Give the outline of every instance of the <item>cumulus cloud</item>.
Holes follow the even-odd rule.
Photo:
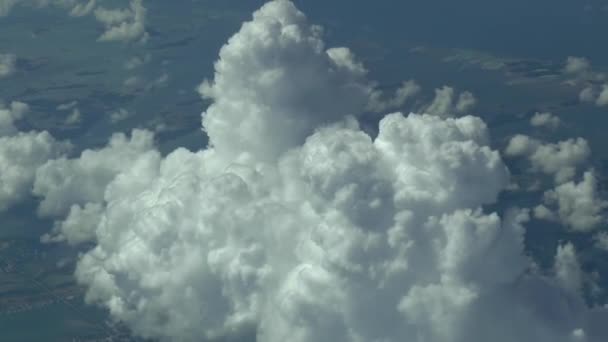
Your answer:
[[[594,102],[597,97],[597,93],[595,89],[591,86],[588,86],[580,91],[579,96],[579,100],[583,102]]]
[[[505,150],[505,155],[511,157],[525,157],[530,163],[533,172],[541,172],[545,174],[553,176],[556,183],[560,184],[568,181],[575,177],[578,168],[586,163],[591,153],[589,146],[586,140],[582,138],[564,140],[557,143],[545,143],[525,135],[518,134],[511,138]]]
[[[84,151],[80,158],[51,161],[37,172],[35,192],[43,197],[41,213],[68,216],[47,239],[76,243],[88,241],[96,245],[77,262],[76,278],[87,287],[86,301],[106,307],[114,318],[125,323],[139,336],[167,341],[223,340],[237,336],[264,342],[360,341],[501,342],[571,341],[573,335],[589,336],[589,341],[600,342],[607,335],[600,323],[605,309],[589,309],[580,298],[573,255],[567,248],[557,251],[556,266],[547,274],[529,272],[530,262],[523,252],[524,223],[528,220],[526,211],[514,209],[503,213],[486,212],[481,207],[493,203],[509,182],[508,172],[498,152],[491,149],[487,127],[481,119],[469,116],[456,119],[433,115],[392,113],[382,118],[376,138],[360,130],[356,116],[367,111],[374,90],[362,66],[346,48],[325,48],[319,30],[288,0],[274,0],[263,6],[221,50],[213,81],[204,82],[199,90],[213,102],[203,115],[202,124],[210,139],[209,148],[195,152],[179,148],[164,157],[154,150],[150,133],[134,132],[130,140],[121,136],[99,151]]]
[[[564,68],[564,73],[569,75],[580,76],[585,74],[590,71],[591,65],[588,59],[583,57],[575,57],[571,56],[567,58],[566,64]]]
[[[130,138],[121,133],[114,134],[106,147],[96,150],[86,150],[81,153],[80,157],[76,159],[60,158],[48,161],[37,170],[33,191],[34,194],[43,198],[39,208],[39,213],[43,216],[55,217],[67,214],[73,205],[84,205],[88,203],[98,203],[103,201],[105,189],[115,176],[140,158],[145,158],[148,152],[153,150],[153,134],[143,130],[134,130]]]
[[[558,128],[561,124],[560,118],[556,116],[549,112],[542,112],[544,113],[536,112],[530,120],[530,124],[534,127],[545,127],[550,129],[554,129]]]
[[[554,263],[555,276],[561,286],[565,289],[575,293],[582,291],[583,281],[583,273],[574,246],[570,243],[559,246],[557,252]]]
[[[598,233],[594,236],[595,246],[597,248],[604,251],[608,251],[608,232],[602,232]]]
[[[586,87],[579,93],[579,97],[580,101],[588,103],[594,104],[599,107],[608,106],[608,84],[605,84],[600,87],[592,85]]]
[[[127,60],[124,65],[124,68],[128,70],[132,70],[137,68],[148,63],[151,59],[151,55],[150,54],[146,54],[142,56],[134,56]]]
[[[56,109],[60,111],[70,111],[70,113],[66,116],[65,121],[64,121],[66,125],[75,125],[81,122],[82,120],[82,116],[80,111],[78,107],[77,108],[78,103],[77,101],[73,101],[68,103],[60,104]]]
[[[13,135],[18,132],[18,131],[14,124],[16,120],[17,121],[22,118],[25,113],[29,110],[29,106],[24,103],[16,101],[12,101],[8,107],[1,102],[0,103],[0,136],[8,136]]]
[[[9,107],[0,106],[0,212],[6,210],[11,206],[25,199],[29,194],[34,181],[35,170],[50,159],[58,157],[69,149],[69,145],[58,142],[47,132],[19,132],[13,123],[22,117],[28,110],[28,105],[18,102],[12,102]]]
[[[534,211],[536,217],[542,219],[558,221],[576,231],[586,232],[597,228],[599,224],[606,222],[605,211],[608,207],[608,202],[600,198],[598,194],[596,177],[592,171],[588,171],[583,175],[583,179],[578,183],[571,181],[560,185],[544,193],[544,204],[536,207]]]
[[[108,9],[99,5],[98,0],[0,0],[0,16],[7,16],[16,5],[22,5],[42,8],[50,5],[65,9],[69,15],[76,17],[81,17],[93,14],[97,21],[101,23],[105,26],[105,30],[99,38],[99,41],[115,41],[130,42],[134,41],[143,42],[147,40],[148,35],[145,29],[146,17],[146,10],[143,4],[143,0],[130,0],[128,8],[122,8]]]
[[[604,84],[596,100],[596,105],[599,106],[608,106],[608,84]]]
[[[415,81],[411,80],[402,83],[400,87],[396,89],[393,96],[387,99],[385,95],[380,91],[375,91],[371,94],[368,109],[373,112],[382,113],[388,110],[394,110],[403,107],[407,101],[411,99],[420,92],[421,88]]]
[[[321,36],[321,28],[307,24],[305,16],[301,12],[285,10],[287,2],[277,2],[254,14],[254,20],[244,24],[239,34],[232,37],[231,42],[221,49],[213,82],[204,82],[199,88],[201,95],[216,102],[203,114],[203,126],[219,153],[231,157],[244,152],[258,158],[276,158],[282,151],[302,144],[315,128],[325,123],[330,123],[349,114],[358,115],[363,112],[373,90],[365,81],[366,70],[347,48],[337,48],[325,49]],[[301,101],[310,105],[293,106],[293,101]],[[259,139],[259,135],[271,137],[273,139]]]
[[[0,0],[0,16],[7,16],[12,10],[15,6],[20,5],[41,8],[51,5],[54,5],[71,8],[73,6],[78,6],[79,0]]]
[[[435,90],[435,98],[430,104],[423,109],[424,112],[430,114],[445,117],[454,116],[458,114],[467,114],[476,104],[477,100],[472,93],[465,91],[456,96],[455,90],[451,87],[445,86]]]
[[[143,0],[131,0],[129,9],[107,9],[99,6],[94,12],[95,18],[106,26],[106,30],[99,38],[100,41],[123,41],[127,42],[132,41],[146,41],[148,36],[145,30],[146,9],[143,5]]]
[[[112,111],[109,115],[110,120],[112,123],[116,123],[127,119],[132,116],[132,113],[126,109],[122,108],[119,108],[119,109]]]
[[[606,83],[608,76],[606,73],[594,71],[589,60],[583,57],[568,57],[566,64],[563,70],[564,75],[567,79],[566,83],[571,85],[580,87],[581,89],[578,97],[581,102],[590,103],[600,107],[608,105],[608,83]]]
[[[1,54],[0,52],[0,79],[12,75],[16,70],[16,62],[17,60],[16,55],[12,54]]]

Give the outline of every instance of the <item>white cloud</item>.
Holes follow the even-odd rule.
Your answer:
[[[72,159],[62,158],[50,161],[39,168],[36,172],[36,177],[33,190],[34,194],[43,198],[38,212],[44,216],[58,216],[67,214],[73,205],[83,205],[90,202],[99,203],[103,201],[105,189],[115,176],[140,158],[145,157],[153,148],[153,137],[150,132],[139,130],[134,130],[130,139],[123,134],[116,134],[112,136],[107,147],[97,150],[84,150],[78,159]]]
[[[319,28],[309,25],[305,16],[286,0],[275,0],[263,6],[221,50],[213,82],[204,82],[200,91],[213,101],[202,119],[211,147],[194,153],[180,148],[163,158],[153,150],[150,133],[135,132],[130,141],[122,135],[101,151],[85,151],[79,159],[54,161],[39,170],[35,191],[44,198],[40,213],[69,215],[47,240],[92,241],[96,246],[81,257],[76,270],[77,280],[87,287],[86,300],[103,306],[140,336],[167,341],[221,340],[240,335],[262,342],[362,341],[499,342],[570,341],[577,328],[594,342],[607,337],[600,320],[607,310],[586,308],[576,288],[572,258],[567,249],[559,250],[554,275],[527,273],[530,264],[522,243],[527,212],[514,210],[501,214],[483,212],[482,205],[494,203],[510,179],[498,152],[491,149],[486,125],[481,119],[468,116],[456,119],[427,115],[392,113],[381,120],[375,140],[360,129],[355,116],[366,111],[373,88],[365,78],[365,70],[347,49],[324,49]]]
[[[16,70],[16,62],[17,60],[16,55],[12,54],[1,54],[0,52],[0,79],[12,75]]]
[[[595,235],[594,237],[595,243],[595,247],[605,251],[608,251],[608,232],[603,231],[605,232],[600,232]]]
[[[136,69],[137,68],[148,63],[151,59],[151,55],[150,54],[146,54],[143,56],[134,56],[127,60],[124,65],[125,69],[130,70]]]
[[[605,73],[594,71],[591,67],[589,60],[583,57],[568,57],[566,64],[564,68],[564,73],[569,79],[566,83],[577,86],[583,86],[579,93],[579,98],[581,102],[593,103],[599,107],[608,105],[608,84],[605,82],[608,77]],[[600,82],[603,82],[603,85],[596,85]]]
[[[579,94],[579,97],[580,101],[590,103],[588,102],[593,102],[595,101],[597,97],[597,93],[596,92],[592,86],[587,86],[589,87],[585,87]]]
[[[69,149],[67,144],[58,142],[46,132],[19,132],[14,125],[14,121],[19,120],[28,111],[28,107],[25,103],[17,102],[12,102],[9,107],[0,106],[0,212],[21,201],[29,195],[34,179],[35,170],[49,159],[58,157]]]
[[[557,253],[555,258],[554,265],[555,276],[559,284],[566,290],[576,293],[582,291],[583,283],[583,274],[574,246],[570,243],[558,247]]]
[[[132,113],[126,109],[122,108],[120,108],[110,113],[110,120],[112,123],[116,123],[125,120],[131,116],[132,116]]]
[[[23,102],[14,101],[7,107],[0,101],[0,137],[5,136],[13,135],[18,132],[17,128],[14,126],[14,122],[20,120],[27,111],[29,111],[29,106]]]
[[[582,181],[576,183],[572,181],[559,185],[555,189],[545,192],[544,197],[544,204],[535,208],[535,216],[540,219],[544,219],[558,221],[576,231],[590,231],[596,228],[599,224],[607,222],[604,213],[608,207],[608,203],[599,197],[597,191],[597,182],[593,171],[589,171],[584,174]],[[556,206],[555,210],[549,209]]]
[[[586,140],[581,138],[564,140],[557,143],[543,143],[537,140],[524,135],[518,134],[511,138],[505,150],[505,155],[511,157],[525,157],[529,160],[533,172],[540,172],[553,176],[556,183],[559,184],[569,181],[575,176],[578,168],[587,162],[591,152]]]
[[[414,80],[410,80],[402,83],[400,87],[396,89],[392,97],[385,99],[385,95],[380,91],[375,91],[371,94],[369,103],[367,108],[374,112],[381,113],[390,110],[401,108],[409,100],[419,93],[421,88]]]
[[[608,106],[608,84],[604,84],[606,85],[603,85],[602,90],[600,91],[598,96],[595,102],[597,106]]]
[[[605,84],[600,87],[596,86],[588,86],[582,90],[579,95],[579,99],[583,102],[592,103],[599,107],[608,106],[608,84]]]
[[[79,124],[82,120],[82,116],[80,111],[78,107],[77,108],[78,103],[77,101],[73,101],[68,103],[61,104],[55,109],[62,111],[71,111],[67,116],[64,121],[66,125],[74,125]]]
[[[123,42],[138,41],[145,42],[148,36],[145,30],[146,10],[143,4],[143,0],[131,0],[129,9],[115,9],[109,10],[99,6],[94,12],[95,18],[106,26],[106,30],[99,38],[100,41],[125,41]]]
[[[41,165],[50,159],[55,158],[66,152],[67,146],[56,141],[46,132],[30,132],[26,133],[21,133],[11,136],[4,136],[0,137],[0,211],[4,211],[12,205],[17,203],[26,198],[30,193],[34,178],[35,170]]]
[[[50,234],[45,234],[42,238],[42,242],[58,242],[65,241],[70,244],[74,245],[94,240],[97,227],[101,220],[104,209],[102,204],[98,203],[87,203],[82,207],[76,204],[71,207],[65,220],[56,222],[54,229]]]
[[[88,2],[82,3],[76,3],[71,6],[73,6],[70,10],[70,15],[75,17],[79,17],[88,15],[93,12],[97,4],[97,0],[89,0]]]
[[[365,70],[348,49],[342,48],[325,49],[321,36],[321,28],[307,24],[306,19],[301,13],[286,10],[286,2],[277,2],[254,14],[254,21],[245,23],[238,35],[233,36],[230,43],[221,49],[213,83],[204,82],[199,89],[203,95],[216,103],[203,114],[204,128],[220,153],[232,158],[237,154],[248,153],[255,157],[275,158],[282,152],[302,144],[318,125],[332,122],[349,114],[357,115],[363,112],[373,90],[365,80]],[[311,105],[295,107],[291,105],[295,99]],[[270,139],[258,139],[261,134]]]
[[[571,56],[567,58],[566,64],[564,68],[564,73],[578,77],[587,73],[590,71],[591,67],[589,60],[583,57],[573,57]]]
[[[80,111],[78,108],[74,108],[70,114],[70,115],[66,117],[65,122],[65,124],[70,125],[74,125],[80,123],[82,120],[82,116]]]
[[[545,127],[551,129],[555,129],[561,125],[561,121],[559,117],[555,116],[549,112],[542,112],[544,113],[536,112],[530,120],[530,124],[535,127]]]
[[[456,96],[455,90],[451,87],[445,86],[435,90],[435,98],[430,104],[423,109],[423,112],[433,115],[444,117],[449,117],[458,114],[466,114],[475,106],[477,101],[473,94],[465,91]]]
[[[128,8],[108,9],[99,5],[96,0],[0,0],[0,16],[7,16],[16,5],[22,5],[41,8],[51,5],[67,10],[69,15],[76,17],[88,16],[92,13],[98,22],[104,24],[105,30],[99,38],[99,41],[145,42],[148,36],[145,29],[146,19],[146,10],[143,4],[143,0],[130,0]]]

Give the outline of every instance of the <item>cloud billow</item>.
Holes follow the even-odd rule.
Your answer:
[[[79,188],[88,191],[86,166],[108,157],[108,152],[84,153],[80,159],[48,163],[38,174],[36,193],[45,199],[41,210],[64,214],[70,209],[69,218],[57,226],[54,238],[74,243],[89,241],[96,245],[77,262],[76,278],[87,287],[86,300],[106,307],[114,318],[127,324],[137,335],[167,341],[210,341],[245,335],[262,342],[377,341],[457,342],[482,341],[602,341],[608,335],[598,323],[606,314],[605,309],[589,308],[580,297],[576,255],[572,246],[560,247],[554,270],[538,272],[524,252],[524,229],[528,211],[516,209],[503,213],[485,212],[483,206],[495,203],[500,192],[509,185],[509,173],[498,152],[490,148],[488,127],[477,117],[446,118],[442,115],[391,113],[380,120],[378,135],[373,138],[360,129],[357,119],[378,97],[362,66],[347,48],[324,48],[320,28],[311,25],[289,0],[274,0],[263,6],[221,50],[214,79],[201,85],[200,92],[213,101],[201,119],[211,146],[195,153],[179,148],[163,158],[150,147],[151,137],[144,132],[135,133],[129,142],[123,135],[111,154],[130,160],[104,174],[104,181],[90,184],[103,190],[103,198],[79,194]],[[77,229],[80,219],[97,221],[97,225],[85,225],[85,233]],[[473,105],[473,96],[464,95],[462,107]],[[66,184],[67,192],[51,184]],[[46,202],[62,205],[47,208]]]

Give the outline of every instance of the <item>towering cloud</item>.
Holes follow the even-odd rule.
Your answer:
[[[372,341],[466,342],[476,341],[571,341],[574,336],[600,342],[608,335],[599,322],[606,310],[588,308],[578,293],[581,275],[575,251],[560,247],[555,267],[545,273],[532,270],[522,248],[527,211],[515,209],[502,213],[486,212],[482,207],[493,203],[510,178],[498,152],[491,149],[487,128],[481,119],[469,116],[455,119],[433,115],[392,113],[380,120],[378,136],[372,137],[360,130],[356,117],[367,110],[375,91],[365,77],[365,70],[347,48],[324,48],[319,27],[312,26],[289,0],[274,0],[263,6],[221,50],[214,79],[201,85],[201,93],[213,101],[201,119],[211,146],[195,153],[179,148],[163,158],[153,150],[147,133],[133,133],[130,142],[123,136],[104,150],[84,152],[79,159],[51,162],[37,173],[36,193],[44,197],[40,212],[70,214],[58,227],[53,237],[73,243],[89,241],[96,245],[80,258],[75,275],[87,288],[87,301],[101,305],[140,336],[169,341],[224,340],[237,337],[265,342]],[[121,167],[109,170],[102,161],[118,155]],[[118,147],[130,153],[107,152]]]

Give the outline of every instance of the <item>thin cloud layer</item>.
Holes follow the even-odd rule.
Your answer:
[[[127,324],[137,335],[168,341],[224,340],[236,336],[264,342],[373,341],[470,342],[604,341],[608,334],[602,322],[607,316],[606,309],[589,307],[582,298],[579,284],[584,277],[572,245],[558,247],[554,268],[540,271],[524,253],[524,236],[527,211],[515,209],[495,214],[482,208],[495,203],[500,192],[509,185],[509,173],[498,152],[491,148],[487,125],[476,117],[446,118],[447,112],[463,112],[474,103],[472,96],[461,95],[458,101],[444,89],[441,97],[451,98],[448,106],[438,104],[433,115],[392,113],[382,118],[376,138],[360,130],[357,116],[367,111],[375,90],[363,67],[347,48],[325,48],[319,28],[310,24],[289,0],[274,0],[263,6],[220,51],[213,80],[202,83],[201,93],[212,101],[201,122],[210,140],[209,148],[194,153],[180,148],[163,158],[153,149],[151,133],[137,130],[130,138],[117,135],[105,149],[84,152],[78,159],[57,159],[38,170],[34,192],[43,198],[40,213],[67,217],[47,239],[95,243],[95,247],[80,257],[76,272],[77,280],[87,287],[87,300],[107,308],[114,318]],[[513,151],[540,150],[539,144],[529,142]]]

